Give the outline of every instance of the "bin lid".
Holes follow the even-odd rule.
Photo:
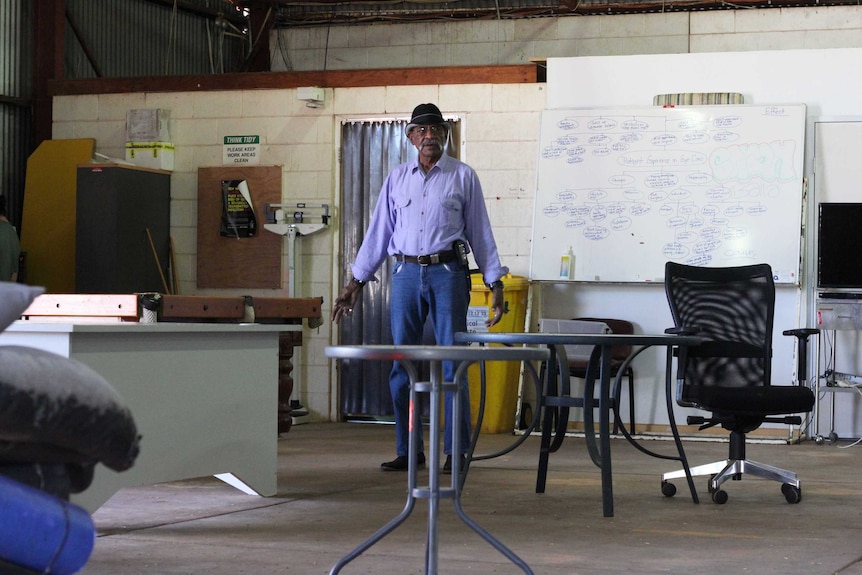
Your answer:
[[[510,291],[519,291],[526,290],[529,285],[529,281],[526,277],[512,274],[507,274],[501,278],[504,284],[504,293]],[[471,277],[471,291],[489,291],[487,287],[484,283],[481,274],[473,274]]]

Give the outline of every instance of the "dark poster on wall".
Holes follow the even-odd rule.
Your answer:
[[[227,237],[244,238],[256,236],[257,223],[250,194],[246,180],[221,180],[223,205],[220,232],[221,236]]]

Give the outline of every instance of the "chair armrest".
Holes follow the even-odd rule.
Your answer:
[[[786,336],[792,336],[804,339],[806,339],[810,336],[819,333],[820,330],[816,328],[797,328],[795,329],[785,330],[781,333]]]
[[[808,353],[807,348],[808,340],[811,335],[817,334],[821,331],[816,328],[797,328],[783,331],[783,335],[788,336],[793,336],[797,338],[797,380],[799,385],[805,385],[807,380],[808,362]]]
[[[673,327],[665,329],[665,334],[678,335],[695,335],[701,331],[700,327],[692,326],[680,326],[678,327]]]

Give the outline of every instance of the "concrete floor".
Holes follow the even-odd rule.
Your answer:
[[[748,457],[798,471],[804,494],[799,505],[787,504],[777,484],[754,478],[728,484],[729,503],[716,506],[708,497],[705,478],[696,479],[702,503],[694,505],[683,482],[674,498],[661,495],[659,476],[675,464],[642,455],[622,440],[613,440],[615,518],[602,518],[599,470],[589,462],[582,438],[571,438],[552,456],[546,493],[537,495],[534,490],[539,440],[534,436],[506,456],[472,463],[461,500],[466,513],[520,556],[537,575],[650,574],[862,574],[862,490],[859,485],[861,446],[842,449],[845,444],[749,445]],[[279,494],[271,499],[249,496],[211,478],[121,490],[93,515],[99,534],[92,556],[82,573],[89,575],[180,574],[234,575],[245,574],[327,574],[335,563],[402,510],[405,500],[406,473],[379,471],[379,463],[394,456],[394,430],[391,426],[345,423],[295,425],[279,442]],[[342,570],[341,574],[406,575],[423,573],[428,502],[422,499],[406,522]],[[461,522],[446,499],[440,505],[439,574],[515,574],[523,572]],[[724,458],[727,444],[686,441],[687,452],[693,465]],[[513,435],[482,435],[476,453],[493,453],[514,441]],[[652,441],[649,446],[670,452],[673,443]]]

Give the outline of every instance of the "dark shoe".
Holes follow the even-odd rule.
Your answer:
[[[447,457],[443,467],[443,474],[447,475],[451,475],[452,471],[452,464],[451,455],[447,455]],[[466,467],[466,455],[462,454],[458,457],[460,457],[460,464],[459,469],[462,474]]]
[[[392,461],[382,463],[381,468],[385,471],[407,471],[409,466],[408,460],[408,456],[404,455],[402,456],[398,456]],[[417,466],[421,467],[425,465],[426,459],[424,453],[417,453]]]

